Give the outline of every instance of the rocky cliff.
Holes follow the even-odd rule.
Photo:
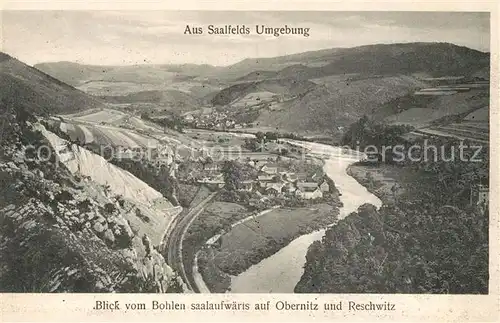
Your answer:
[[[90,176],[75,172],[64,163],[58,161],[58,154],[49,140],[32,124],[36,121],[16,120],[14,116],[6,116],[0,147],[0,243],[0,290],[7,292],[183,292],[182,284],[148,236],[150,226],[155,225],[153,218],[161,211],[149,209],[148,204],[135,201],[125,192],[123,196],[100,184]],[[172,216],[165,212],[163,216],[169,220]]]

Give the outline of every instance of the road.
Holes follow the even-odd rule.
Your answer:
[[[167,255],[167,263],[175,270],[179,273],[189,289],[194,292],[199,292],[192,276],[187,274],[184,266],[182,254],[182,244],[186,233],[189,227],[203,210],[206,204],[210,202],[217,192],[212,193],[189,211],[185,216],[181,213],[172,225],[171,230],[168,234],[164,249]]]

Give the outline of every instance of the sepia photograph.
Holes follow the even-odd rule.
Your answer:
[[[0,293],[45,293],[360,294],[489,295],[490,288],[490,13],[447,11],[213,11],[3,10],[2,15],[2,44],[0,59]],[[219,310],[225,306],[219,302],[190,304],[190,310]],[[170,298],[152,304],[153,309],[183,309]],[[383,300],[368,305],[389,312],[394,305]],[[113,309],[114,303],[95,301],[93,309]],[[248,310],[248,305],[229,302],[231,310]],[[287,302],[277,303],[275,309],[293,309]],[[300,310],[312,310],[314,306],[303,300]],[[335,310],[336,304],[325,304],[320,310]],[[365,303],[352,306],[364,310]]]

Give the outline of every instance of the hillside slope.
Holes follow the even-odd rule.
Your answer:
[[[1,55],[2,87],[0,141],[0,291],[9,292],[183,292],[182,283],[155,247],[160,245],[172,220],[182,209],[175,207],[161,194],[128,172],[110,164],[101,157],[79,146],[71,144],[45,129],[39,122],[44,114],[79,112],[93,106],[92,112],[106,115],[108,110],[102,109],[99,101],[57,80],[6,55]]]
[[[282,129],[306,132],[322,131],[333,132],[339,127],[344,127],[355,121],[365,114],[371,113],[371,111],[381,104],[412,92],[424,84],[413,77],[403,76],[369,78],[353,81],[330,83],[319,85],[304,95],[290,102],[287,107],[279,111],[266,111],[260,115],[257,121],[259,125],[277,127]]]
[[[291,67],[296,68],[300,66],[302,78],[312,78],[330,75],[349,73],[378,74],[408,74],[420,72],[424,72],[432,76],[455,75],[470,75],[485,67],[489,67],[489,54],[448,43],[401,43],[399,44],[381,44],[360,46],[351,48],[336,48],[302,53],[270,58],[262,58],[246,59],[238,63],[234,64],[219,72],[218,76],[222,78],[237,79],[258,70],[274,76],[271,71],[279,73]]]
[[[162,84],[168,81],[177,80],[211,74],[216,72],[221,68],[205,64],[200,65],[194,64],[182,64],[178,65],[160,64],[143,64],[124,66],[119,66],[89,65],[62,61],[64,62],[51,62],[36,64],[34,67],[65,82],[74,86],[78,86],[91,80],[98,81],[145,83],[154,84]]]
[[[479,106],[484,105],[488,95],[482,90],[478,90],[468,83],[477,81],[480,76],[485,80],[489,79],[486,73],[489,69],[489,54],[447,43],[407,43],[405,44],[381,44],[303,53],[298,55],[252,60],[246,60],[227,68],[233,78],[235,71],[245,72],[235,85],[225,88],[213,97],[212,104],[219,106],[227,105],[227,111],[231,111],[240,100],[246,103],[245,108],[251,109],[252,116],[258,114],[254,122],[259,128],[274,129],[283,132],[297,132],[305,134],[335,133],[365,115],[371,115],[380,120],[384,119],[388,122],[407,121],[412,122],[413,103],[423,103],[417,108],[429,108],[429,113],[425,110],[417,111],[422,115],[428,115],[425,122],[432,122],[440,118],[472,111]],[[415,98],[419,90],[447,83],[460,82],[474,88],[468,93],[458,93],[447,97]],[[259,104],[247,99],[259,95],[266,96],[265,104]],[[262,91],[274,93],[276,97],[271,97]],[[443,104],[430,104],[435,99]],[[279,84],[282,88],[268,86],[272,84]],[[255,71],[244,70],[254,68]],[[398,108],[401,104],[406,107]]]
[[[265,80],[254,82],[245,82],[236,84],[221,91],[211,100],[212,104],[216,106],[221,106],[229,104],[238,98],[242,98],[251,93],[267,91],[279,95],[283,95],[296,96],[304,93],[314,88],[315,84],[309,81],[303,81],[287,78],[277,79]]]
[[[140,209],[149,220],[145,222],[134,216],[128,219],[137,225],[136,229],[142,234],[147,234],[154,245],[159,245],[163,235],[174,218],[179,214],[182,209],[174,206],[161,194],[142,181],[137,178],[130,173],[108,162],[102,157],[74,144],[70,145],[67,141],[63,140],[52,133],[40,128],[43,134],[55,149],[59,161],[64,164],[72,174],[82,176],[87,176],[94,182],[100,185],[107,187],[112,194],[120,196]]]
[[[148,213],[143,213],[144,207],[118,196],[81,174],[73,173],[55,159],[57,153],[48,140],[28,122],[21,122],[8,114],[0,148],[0,179],[1,183],[0,206],[0,269],[0,290],[6,292],[181,292],[183,288],[176,275],[157,251],[144,229],[148,224]],[[34,148],[45,147],[46,155],[36,157],[28,153],[27,144]],[[156,226],[155,221],[151,221],[150,226]]]
[[[201,100],[190,94],[182,91],[172,90],[150,90],[148,91],[142,91],[126,94],[128,95],[116,95],[100,96],[100,98],[108,102],[117,103],[153,103],[159,106],[168,108],[168,111],[181,113],[193,110],[199,108],[202,104]]]
[[[0,52],[0,110],[8,108],[12,110],[21,109],[37,114],[46,114],[69,113],[91,108],[98,108],[103,107],[103,103],[97,99],[88,95],[34,68],[29,66],[6,54]]]

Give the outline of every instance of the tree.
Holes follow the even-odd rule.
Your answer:
[[[225,188],[230,191],[236,190],[240,188],[240,184],[243,179],[243,175],[242,170],[238,163],[234,161],[224,161],[221,171],[223,175],[225,183]]]
[[[243,148],[247,149],[251,151],[258,151],[259,149],[259,142],[257,139],[251,138],[246,138],[244,144],[243,143]]]
[[[278,139],[278,135],[274,132],[266,132],[265,136],[267,140],[276,140]]]
[[[255,136],[258,142],[263,142],[261,141],[265,140],[266,135],[262,132],[261,133],[260,131],[256,133]]]

